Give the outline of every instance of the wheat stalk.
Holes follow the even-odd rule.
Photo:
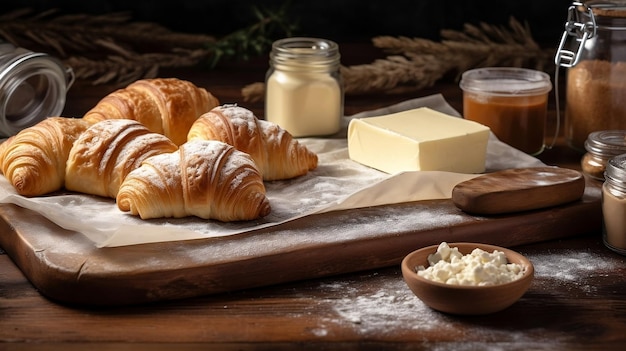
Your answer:
[[[54,54],[63,58],[72,53],[97,53],[101,48],[97,41],[106,40],[128,48],[140,48],[144,47],[157,48],[196,48],[205,46],[216,41],[214,37],[206,35],[188,34],[173,32],[157,24],[148,22],[132,22],[129,13],[112,13],[104,15],[73,14],[67,15],[58,15],[56,9],[33,15],[29,9],[22,9],[0,16],[0,32],[3,38],[17,46],[32,48],[34,45],[39,49],[54,50]]]
[[[477,26],[466,24],[462,31],[442,30],[440,42],[419,38],[381,36],[371,39],[374,45],[390,55],[383,59],[379,59],[369,64],[340,67],[344,82],[345,94],[385,93],[404,92],[408,90],[417,90],[432,86],[438,81],[451,74],[457,78],[465,71],[472,68],[495,66],[527,67],[545,71],[551,69],[552,52],[541,48],[533,39],[528,27],[511,18],[508,29],[483,23]],[[241,91],[245,101],[257,101],[263,98],[264,87],[258,83],[253,83],[254,89],[246,87]]]
[[[90,15],[82,14],[60,15],[54,10],[36,14],[27,9],[22,9],[0,16],[0,37],[18,47],[27,48],[32,51],[47,53],[58,57],[68,66],[74,70],[77,79],[90,79],[95,84],[109,83],[113,82],[119,85],[125,85],[137,79],[156,77],[161,68],[189,67],[201,64],[214,65],[221,59],[239,56],[246,58],[249,52],[257,52],[264,49],[271,41],[268,37],[278,30],[283,30],[288,34],[294,28],[283,20],[287,9],[283,7],[276,12],[252,8],[259,22],[230,34],[219,40],[210,35],[177,33],[151,22],[132,22],[128,13],[117,13],[101,15]]]
[[[18,47],[23,47],[33,51],[47,53],[61,59],[64,64],[72,68],[77,79],[92,79],[95,84],[115,82],[120,85],[125,85],[132,81],[142,78],[156,77],[160,68],[188,66],[196,65],[210,57],[211,52],[204,48],[217,41],[214,37],[206,35],[186,34],[173,32],[155,23],[143,22],[131,22],[128,13],[115,13],[103,15],[90,15],[82,14],[60,15],[54,10],[33,15],[29,9],[22,9],[0,16],[0,37]]]

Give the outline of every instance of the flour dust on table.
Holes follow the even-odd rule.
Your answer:
[[[410,291],[399,274],[393,275],[380,275],[375,271],[349,280],[322,281],[315,290],[324,291],[328,297],[320,300],[319,304],[330,305],[334,314],[325,318],[322,324],[312,332],[320,338],[328,335],[328,330],[336,330],[337,325],[351,329],[358,335],[365,338],[369,335],[387,335],[391,341],[399,333],[414,333],[422,336],[424,340],[434,340],[442,338],[442,331],[445,339],[433,344],[435,350],[474,350],[478,346],[469,342],[459,343],[455,340],[468,340],[474,336],[476,341],[488,339],[494,341],[487,350],[509,350],[513,344],[522,343],[526,346],[536,344],[544,345],[548,341],[553,342],[555,346],[567,341],[556,338],[539,340],[533,336],[548,332],[539,326],[535,331],[521,330],[516,331],[497,325],[480,323],[482,317],[456,316],[439,312],[429,308]],[[363,286],[352,279],[368,280],[368,290],[362,290]],[[509,313],[514,317],[520,310],[508,311],[504,310],[501,314]],[[484,350],[485,344],[481,343],[479,348]]]

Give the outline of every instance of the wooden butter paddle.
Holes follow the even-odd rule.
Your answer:
[[[531,168],[509,169],[486,174],[457,184],[452,191],[452,201],[457,207],[465,212],[472,214],[488,215],[509,213],[539,209],[563,204],[577,200],[581,198],[585,189],[585,180],[583,175],[576,170],[553,167],[537,167]]]

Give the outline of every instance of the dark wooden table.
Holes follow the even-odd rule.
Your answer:
[[[7,254],[0,255],[0,349],[82,350],[87,349],[129,349],[137,347],[157,350],[174,347],[179,350],[202,349],[244,350],[251,349],[352,349],[367,350],[396,349],[476,350],[601,349],[623,349],[626,344],[626,258],[613,253],[604,247],[601,241],[601,228],[582,236],[515,247],[535,263],[536,277],[530,289],[518,303],[500,313],[476,317],[457,317],[436,312],[426,307],[408,289],[402,279],[399,267],[394,266],[368,271],[215,295],[139,306],[102,308],[71,307],[51,302],[40,294],[13,263]],[[263,103],[242,103],[241,89],[245,84],[264,80],[265,59],[243,64],[225,64],[215,71],[181,69],[161,74],[190,80],[209,89],[225,103],[238,102],[262,116]],[[457,109],[461,111],[461,91],[454,82],[442,82],[435,87],[401,95],[376,94],[367,96],[347,96],[345,114],[374,109],[416,97],[440,93]],[[65,115],[78,117],[115,86],[94,86],[80,80],[69,94]],[[556,147],[543,153],[540,158],[548,164],[579,169],[579,155],[559,142]],[[377,54],[370,47],[346,46],[343,51],[345,64],[364,63],[362,50]],[[554,103],[549,118],[554,119]]]

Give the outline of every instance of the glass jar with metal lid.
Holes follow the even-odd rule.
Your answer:
[[[557,66],[568,68],[567,76],[564,132],[567,143],[574,149],[584,152],[584,143],[590,133],[603,130],[621,130],[626,129],[626,60],[626,0],[608,0],[600,1],[594,0],[585,2],[573,2],[568,11],[568,19],[555,59]]]
[[[603,181],[607,162],[614,157],[626,153],[626,130],[608,130],[604,131],[598,131],[590,133],[584,145],[587,152],[581,160],[581,164],[583,172],[594,179]]]
[[[622,154],[611,159],[607,164],[605,175],[606,180],[602,187],[603,236],[603,240],[605,245],[612,250],[621,254],[626,255],[626,154]]]
[[[48,117],[60,115],[64,109],[67,91],[73,83],[74,78],[72,70],[63,66],[58,59],[43,53],[37,53],[0,41],[0,137],[8,137],[17,133],[21,130],[31,126]]]

